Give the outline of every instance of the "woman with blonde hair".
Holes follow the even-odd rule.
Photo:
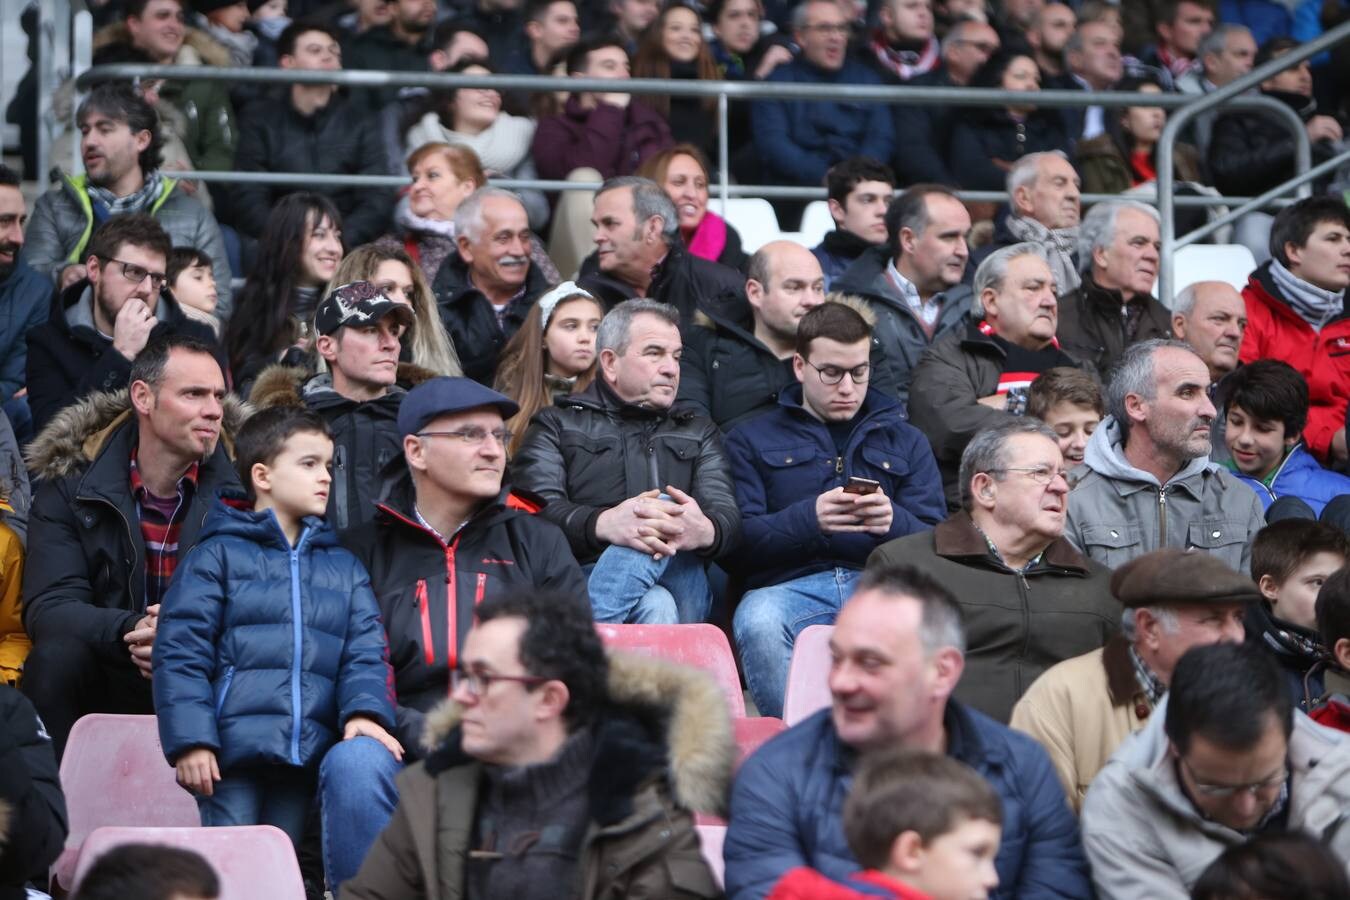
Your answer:
[[[553,404],[556,398],[576,393],[588,387],[595,377],[597,358],[595,338],[603,313],[600,301],[570,281],[557,286],[539,299],[530,311],[521,327],[504,348],[497,371],[494,388],[517,402],[520,411],[506,424],[513,435],[509,452],[517,450],[533,414]]]

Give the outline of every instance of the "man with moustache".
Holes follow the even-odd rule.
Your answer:
[[[18,173],[0,163],[0,310],[4,310],[4,318],[0,325],[0,403],[22,441],[31,436],[31,419],[26,396],[16,396],[24,389],[27,351],[25,333],[46,320],[51,298],[51,282],[19,257],[25,241],[24,229],[27,213]]]

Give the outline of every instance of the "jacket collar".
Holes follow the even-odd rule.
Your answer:
[[[935,551],[939,556],[968,563],[983,561],[986,566],[991,565],[1007,569],[991,557],[986,540],[974,523],[969,513],[963,510],[937,525],[933,530]],[[1027,571],[1027,576],[1053,570],[1086,576],[1089,570],[1087,560],[1065,538],[1061,537],[1051,542],[1043,552],[1039,563]]]
[[[1089,439],[1085,455],[1084,466],[1108,479],[1119,494],[1125,496],[1147,489],[1164,487],[1153,475],[1131,465],[1125,458],[1121,427],[1112,416],[1107,415]],[[1205,476],[1222,468],[1207,457],[1198,457],[1191,460],[1165,483],[1165,487],[1184,490],[1198,500],[1202,497],[1205,487]]]
[[[1083,277],[1083,298],[1086,303],[1100,312],[1108,312],[1113,316],[1118,316],[1120,307],[1126,303],[1120,290],[1104,288],[1097,283],[1088,270]],[[1150,300],[1155,300],[1152,295],[1146,294],[1135,295],[1129,302],[1147,307]]]
[[[898,402],[884,393],[870,387],[866,391],[863,402],[851,422],[850,438],[857,433],[874,418],[897,412],[902,408]],[[805,408],[801,382],[794,382],[785,386],[779,393],[778,404],[796,418],[823,429],[828,427]]]
[[[1138,682],[1129,653],[1130,648],[1129,641],[1122,635],[1117,633],[1111,637],[1103,647],[1102,662],[1106,674],[1108,691],[1113,707],[1133,706],[1134,713],[1140,721],[1146,720],[1152,711],[1152,707]]]

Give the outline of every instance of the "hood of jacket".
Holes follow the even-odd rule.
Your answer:
[[[1107,415],[1089,440],[1084,455],[1084,463],[1088,468],[1114,480],[1149,484],[1156,487],[1163,487],[1155,476],[1133,466],[1125,459],[1121,427],[1113,416]],[[1183,468],[1168,480],[1167,484],[1183,483],[1208,471],[1217,471],[1220,467],[1205,456],[1189,460]]]
[[[625,818],[631,797],[644,781],[663,770],[669,779],[676,804],[690,811],[725,814],[731,772],[736,756],[736,746],[723,692],[707,673],[660,659],[619,652],[609,653],[608,700],[595,726],[596,752],[589,781],[592,817],[603,825]],[[462,710],[453,700],[446,700],[427,716],[425,744],[437,748],[427,759],[427,769],[433,774],[473,760],[460,750],[457,730]]]
[[[292,548],[272,509],[253,510],[238,489],[228,488],[219,495],[209,511],[198,540],[200,542],[216,536],[237,537],[262,546],[270,546],[289,553]],[[308,548],[337,546],[336,535],[322,517],[307,516],[302,519],[303,526],[308,532],[303,544]]]
[[[184,26],[184,43],[173,61],[174,65],[207,65],[225,67],[232,65],[229,49],[203,30],[190,26]],[[132,44],[131,35],[125,22],[116,22],[99,29],[93,36],[91,46],[95,53],[107,47],[117,44]]]

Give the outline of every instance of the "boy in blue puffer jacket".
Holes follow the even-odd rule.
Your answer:
[[[402,748],[386,729],[394,725],[385,634],[367,573],[321,518],[326,509],[333,444],[324,421],[308,410],[278,407],[255,414],[239,429],[235,461],[248,499],[224,497],[212,508],[197,544],[178,567],[163,602],[153,654],[153,691],[162,747],[181,785],[196,795],[203,826],[270,824],[283,829],[298,846],[315,789],[318,763],[337,740],[375,739],[401,760]]]

